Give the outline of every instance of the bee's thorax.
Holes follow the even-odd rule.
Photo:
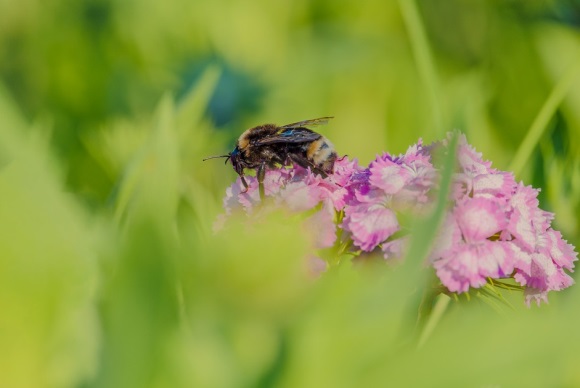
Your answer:
[[[244,150],[249,146],[250,141],[248,136],[251,129],[249,129],[247,130],[241,134],[237,142],[237,147],[241,150],[243,151]]]

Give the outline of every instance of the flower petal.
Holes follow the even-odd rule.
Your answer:
[[[471,242],[483,240],[492,236],[506,227],[507,223],[506,216],[496,201],[483,198],[474,198],[464,202],[455,208],[454,215],[465,239]]]
[[[574,247],[566,242],[562,237],[561,233],[552,229],[550,229],[545,233],[549,241],[549,250],[551,258],[559,267],[564,268],[571,270],[574,268],[574,261],[578,260],[577,256],[578,254],[574,251]]]
[[[410,171],[402,167],[401,165],[394,162],[387,158],[379,158],[372,162],[369,168],[371,174],[369,180],[370,183],[374,186],[381,189],[386,194],[395,194],[404,187],[411,177]]]
[[[508,243],[497,241],[484,241],[486,242],[475,244],[463,244],[453,251],[447,256],[434,262],[437,274],[443,284],[452,292],[465,292],[471,287],[478,288],[486,284],[486,278],[503,278],[513,272],[513,260]]]
[[[306,226],[311,232],[311,234],[314,238],[314,247],[322,249],[332,247],[336,239],[336,229],[337,227],[334,221],[335,210],[330,201],[326,201],[322,208],[306,220]]]
[[[487,161],[483,161],[482,154],[477,152],[471,145],[469,145],[464,134],[460,134],[459,139],[457,151],[457,160],[460,166],[463,170],[472,172],[477,173],[486,173],[490,170],[491,163]]]
[[[455,218],[451,212],[449,212],[439,230],[434,242],[430,256],[430,260],[433,261],[445,257],[450,256],[454,250],[458,247],[461,241],[461,232]]]
[[[394,260],[399,259],[403,257],[408,248],[409,241],[409,237],[405,236],[394,240],[383,243],[381,248],[383,252],[385,260]]]
[[[484,174],[480,174],[474,177],[473,182],[473,192],[474,197],[481,197],[499,199],[506,199],[511,197],[516,187],[515,179],[512,173],[504,172],[499,172],[492,170],[492,173]]]
[[[365,251],[371,251],[382,242],[384,241],[399,229],[399,225],[394,212],[380,205],[370,205],[365,204],[347,208],[345,212],[345,217],[342,224],[343,229],[351,233],[354,244]]]

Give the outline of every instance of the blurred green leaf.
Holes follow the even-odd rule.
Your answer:
[[[179,167],[178,162],[177,133],[174,123],[173,103],[168,96],[160,102],[149,138],[130,165],[119,190],[115,219],[122,234],[117,251],[111,259],[111,267],[105,282],[101,307],[103,318],[104,342],[102,367],[97,386],[154,386],[160,383],[179,382],[178,375],[170,363],[172,352],[179,351],[179,344],[172,342],[178,328],[178,315],[176,262],[177,246],[175,222],[179,194],[178,185]]]
[[[7,102],[5,95],[0,95],[0,117],[6,120],[0,128],[0,283],[0,308],[2,312],[0,320],[0,368],[3,372],[0,384],[7,387],[57,387],[77,385],[91,377],[95,371],[99,332],[94,302],[98,278],[96,267],[95,243],[91,228],[87,223],[87,215],[73,197],[63,189],[62,172],[50,153],[46,140],[36,134],[25,133],[24,122]]]

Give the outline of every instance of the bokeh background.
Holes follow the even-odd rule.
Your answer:
[[[312,280],[302,259],[312,253],[296,220],[275,218],[252,228],[233,226],[216,236],[211,230],[226,188],[235,178],[234,170],[218,161],[201,162],[202,157],[229,152],[243,129],[266,122],[281,124],[328,115],[336,116],[323,130],[339,151],[366,164],[381,152],[401,153],[420,138],[429,143],[458,128],[495,168],[514,171],[518,179],[541,189],[541,207],[556,214],[554,225],[574,246],[580,244],[580,4],[579,0],[315,1],[228,1],[0,0],[0,387],[48,387],[447,386],[580,386],[580,315],[577,286],[550,298],[551,304],[526,310],[520,293],[508,293],[497,305],[477,295],[451,303],[428,337],[417,345],[416,320],[423,278],[412,271],[353,271],[349,262],[318,280]]]

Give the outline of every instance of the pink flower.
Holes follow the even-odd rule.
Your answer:
[[[568,244],[561,237],[559,232],[550,229],[539,239],[540,243],[532,253],[528,252],[514,241],[515,258],[516,256],[514,279],[522,285],[526,286],[526,303],[529,305],[531,301],[535,300],[538,304],[542,301],[547,301],[547,295],[548,291],[559,291],[572,285],[574,281],[563,269],[572,270],[574,266],[573,262],[577,260],[577,255],[572,246]]]
[[[361,204],[356,206],[350,206],[345,209],[345,216],[341,226],[347,232],[349,232],[354,244],[359,247],[364,251],[371,251],[398,230],[399,226],[397,218],[394,212],[390,209],[380,204]]]
[[[512,195],[516,185],[514,177],[512,173],[498,171],[491,168],[491,162],[483,160],[480,153],[478,153],[468,144],[464,135],[460,135],[457,153],[457,157],[460,171],[454,175],[452,191],[452,199],[459,201],[472,197],[490,198],[498,202],[504,202]]]
[[[461,244],[454,249],[452,253],[446,257],[434,262],[434,266],[438,276],[441,281],[450,291],[459,293],[468,291],[470,287],[478,288],[486,284],[486,277],[498,278],[503,277],[510,273],[504,272],[506,268],[514,268],[511,262],[510,251],[505,242],[486,242],[484,241],[477,244]]]
[[[537,197],[538,190],[516,183],[511,173],[498,171],[491,168],[491,163],[482,161],[481,155],[466,143],[465,136],[460,136],[458,148],[458,161],[460,169],[454,176],[451,198],[454,202],[454,211],[449,213],[437,239],[430,257],[441,281],[452,292],[465,292],[471,287],[479,287],[485,284],[487,277],[497,279],[510,276],[525,287],[525,303],[547,301],[548,290],[558,291],[572,285],[573,281],[564,269],[572,271],[577,255],[573,248],[561,238],[561,234],[549,228],[554,215],[539,209]]]
[[[388,196],[392,201],[394,207],[401,209],[419,207],[423,204],[427,203],[429,199],[427,195],[429,191],[433,189],[436,183],[437,173],[430,161],[430,157],[423,145],[420,139],[418,144],[411,146],[404,155],[397,157],[393,157],[388,154],[384,154],[371,163],[369,169],[370,173],[369,182],[372,187],[381,191],[381,195]]]
[[[513,272],[513,260],[510,247],[507,242],[489,240],[501,232],[507,226],[507,220],[503,210],[497,203],[489,199],[481,198],[472,198],[457,205],[452,213],[448,215],[445,225],[451,231],[445,231],[439,236],[445,240],[435,244],[434,251],[439,253],[439,257],[432,255],[433,264],[441,281],[452,292],[466,292],[471,287],[480,287],[484,285],[487,277],[498,278],[505,277]],[[461,238],[457,239],[459,233]]]
[[[345,209],[345,216],[341,226],[345,231],[349,232],[355,246],[365,251],[371,251],[400,229],[396,211],[418,210],[428,202],[428,193],[434,185],[436,177],[436,172],[429,160],[429,156],[420,142],[416,145],[411,146],[404,155],[394,157],[388,154],[384,154],[376,158],[370,165],[368,171],[359,171],[354,176],[359,179],[353,186],[354,196],[349,197],[348,205]],[[385,257],[394,256],[388,249],[393,248],[402,249],[402,245],[397,247],[392,244],[386,243]]]
[[[553,215],[540,209],[537,197],[538,190],[516,182],[512,173],[496,170],[467,141],[464,135],[459,135],[456,153],[457,167],[453,174],[447,212],[442,225],[436,236],[429,258],[442,284],[452,292],[467,292],[471,288],[483,287],[490,279],[513,278],[525,288],[525,303],[547,301],[547,292],[562,290],[574,283],[566,271],[572,271],[578,254],[551,226]],[[441,151],[445,152],[450,142],[450,134],[446,140],[424,147],[421,140],[401,155],[395,156],[385,153],[379,156],[366,168],[359,166],[356,159],[340,158],[335,162],[334,173],[325,178],[299,166],[267,170],[264,181],[266,205],[261,203],[256,177],[245,177],[250,186],[246,191],[239,179],[227,189],[224,201],[225,214],[215,223],[221,226],[235,209],[241,209],[251,217],[259,207],[261,213],[271,207],[282,207],[292,212],[310,212],[305,221],[305,227],[313,238],[313,248],[321,249],[352,244],[355,255],[380,249],[387,260],[403,257],[409,241],[401,220],[416,218],[433,210],[440,177],[439,169],[433,165],[433,153]],[[341,235],[341,241],[337,241],[337,235]]]

